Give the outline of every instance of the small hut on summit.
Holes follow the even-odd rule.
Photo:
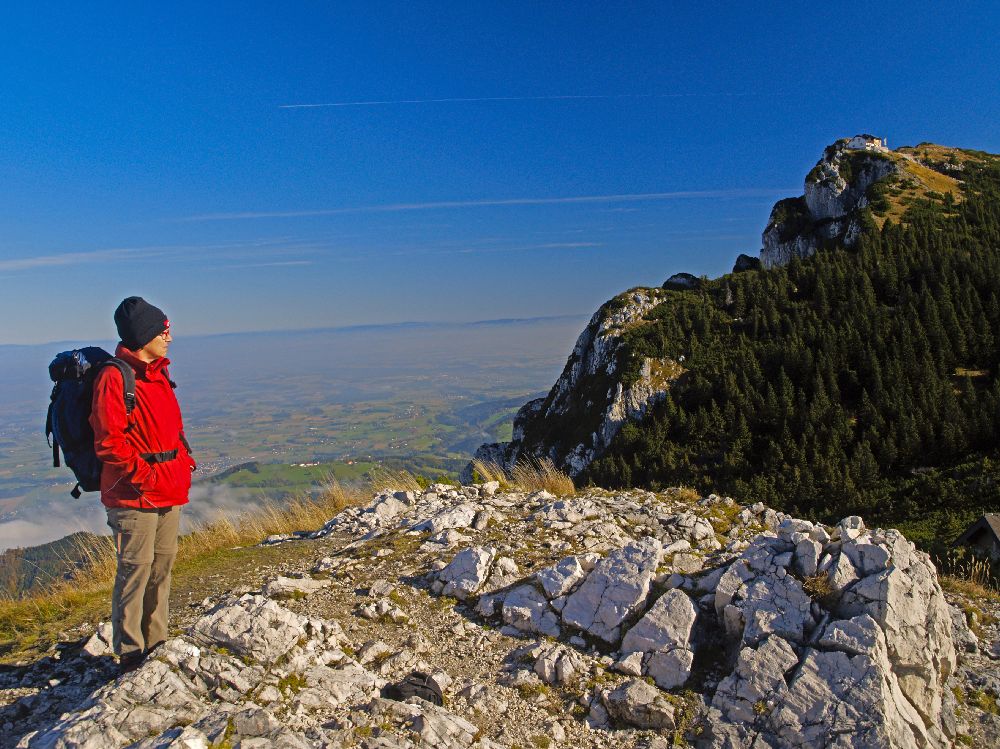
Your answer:
[[[988,556],[992,561],[1000,561],[1000,514],[990,513],[984,515],[966,529],[962,535],[956,540],[955,545],[968,547],[979,554]]]
[[[887,139],[878,137],[870,134],[856,135],[850,139],[846,145],[847,149],[864,150],[869,150],[887,152],[888,150]]]

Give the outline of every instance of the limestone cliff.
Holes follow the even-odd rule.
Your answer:
[[[863,209],[869,205],[869,189],[875,183],[900,173],[900,157],[881,149],[859,149],[849,147],[855,141],[844,138],[828,147],[821,158],[805,178],[804,196],[780,201],[775,205],[762,238],[761,262],[765,268],[785,265],[794,257],[808,257],[826,242],[837,241],[846,246],[852,246],[863,228]]]
[[[917,200],[942,201],[949,192],[956,203],[962,199],[961,179],[966,160],[979,158],[975,152],[923,143],[915,147],[904,147],[891,151],[884,146],[884,142],[871,136],[857,136],[838,140],[826,148],[821,158],[806,176],[803,196],[781,200],[774,207],[762,236],[761,264],[766,268],[786,265],[794,257],[808,257],[824,246],[853,246],[866,226],[880,226],[889,218],[899,220],[906,206]]]
[[[628,361],[623,345],[625,333],[643,324],[644,316],[667,297],[664,289],[636,289],[614,298],[599,309],[579,337],[561,375],[546,397],[530,401],[515,415],[512,441],[482,445],[476,453],[476,459],[509,469],[521,459],[548,458],[572,476],[578,475],[597,457],[601,455],[626,421],[641,418],[652,404],[656,403],[684,370],[679,362],[671,360]],[[625,378],[622,371],[630,364],[637,370],[637,376]],[[472,479],[471,466],[466,469],[463,479]]]

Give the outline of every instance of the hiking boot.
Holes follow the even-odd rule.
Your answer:
[[[144,658],[148,658],[159,648],[167,641],[162,640],[147,648],[146,647]]]
[[[119,676],[135,670],[141,665],[144,659],[144,653],[141,651],[134,651],[120,656],[118,668]]]

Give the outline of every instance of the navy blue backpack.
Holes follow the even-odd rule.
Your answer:
[[[135,405],[135,374],[128,364],[98,347],[87,347],[59,353],[49,366],[49,374],[54,383],[47,415],[45,432],[53,453],[53,467],[60,467],[60,448],[66,464],[73,472],[78,482],[70,494],[77,499],[83,491],[99,491],[102,465],[95,452],[94,435],[89,419],[92,409],[93,384],[98,371],[105,366],[114,366],[122,373],[126,414],[130,415]]]

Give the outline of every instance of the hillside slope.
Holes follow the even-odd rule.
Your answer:
[[[530,402],[517,414],[512,442],[481,447],[476,457],[509,466],[515,460],[545,456],[581,480],[612,487],[686,485],[719,487],[743,501],[762,501],[829,520],[853,511],[895,523],[927,517],[925,527],[910,526],[921,542],[945,544],[979,511],[1000,508],[996,446],[1000,437],[1000,157],[928,144],[891,151],[846,148],[846,139],[829,147],[806,179],[805,196],[778,202],[763,236],[762,270],[741,256],[738,271],[714,280],[669,281],[663,289],[634,289],[604,304],[581,336],[560,378],[545,399]]]

